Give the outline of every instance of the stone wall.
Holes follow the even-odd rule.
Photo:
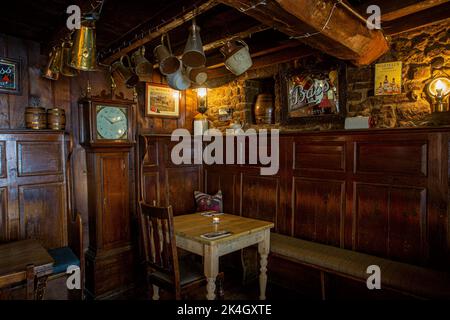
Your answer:
[[[361,68],[349,67],[347,71],[347,104],[348,116],[354,116],[361,115],[374,117],[378,127],[383,128],[420,126],[431,124],[432,103],[425,92],[427,83],[435,73],[443,71],[449,73],[450,67],[450,27],[448,23],[444,23],[415,30],[411,32],[398,35],[391,39],[391,51],[380,59],[377,63],[396,61],[403,61],[402,94],[393,96],[374,96],[374,65]]]
[[[424,90],[429,79],[437,72],[444,71],[450,74],[450,26],[448,22],[422,28],[411,32],[398,35],[390,39],[391,50],[372,65],[360,68],[349,66],[347,70],[347,116],[372,116],[375,120],[378,128],[406,127],[428,125],[432,124],[430,115],[432,104]],[[275,124],[267,127],[279,128],[285,131],[342,129],[344,124],[311,123],[293,126],[280,126],[281,110],[281,96],[278,72],[281,66],[272,66],[259,70],[254,70],[246,73],[242,76],[220,87],[209,89],[208,96],[208,117],[216,128],[224,129],[233,121],[219,121],[218,112],[219,108],[230,108],[234,110],[233,120],[246,124],[246,127],[262,127],[253,125],[253,116],[252,111],[257,95],[263,92],[258,78],[273,78],[275,86]],[[374,73],[375,63],[391,62],[392,61],[403,61],[402,94],[393,96],[374,96]],[[298,62],[293,62],[289,65],[293,66]],[[435,67],[442,67],[439,71]]]

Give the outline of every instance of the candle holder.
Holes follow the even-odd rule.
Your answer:
[[[212,223],[216,225],[220,223],[220,218],[218,217],[213,217],[213,222]]]

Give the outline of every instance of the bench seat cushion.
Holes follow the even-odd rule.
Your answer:
[[[345,275],[366,281],[369,275],[366,272],[368,266],[373,265],[379,266],[381,270],[381,285],[404,292],[420,297],[429,298],[450,299],[450,274],[381,258],[362,253],[321,244],[303,240],[283,235],[271,233],[271,251],[279,255],[284,256],[298,262],[313,265],[323,269],[333,271],[338,274]]]
[[[76,255],[73,252],[69,247],[63,247],[61,248],[52,249],[48,250],[48,251],[50,255],[54,260],[55,262],[53,268],[53,272],[54,274],[61,273],[66,273],[68,267],[72,265],[80,266],[80,262]]]

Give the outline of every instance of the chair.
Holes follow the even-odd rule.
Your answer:
[[[30,264],[31,265],[27,265],[26,270],[18,272],[11,274],[0,276],[0,300],[8,299],[8,295],[9,289],[25,281],[26,283],[26,300],[35,300],[36,297],[35,292],[35,278],[34,265]]]
[[[179,263],[173,224],[173,216],[172,207],[158,207],[149,205],[142,202],[140,204],[141,213],[140,217],[141,233],[145,258],[148,284],[153,286],[153,300],[159,300],[159,288],[169,291],[174,293],[177,300],[179,300],[186,295],[189,291],[197,288],[206,283],[206,280],[203,273],[203,266],[192,261],[189,263]]]
[[[49,277],[48,287],[51,289],[54,285],[56,290],[47,290],[47,294],[46,298],[51,300],[68,299],[72,300],[83,299],[84,277],[84,262],[83,239],[82,217],[79,213],[76,216],[75,220],[70,219],[69,228],[69,246],[47,250],[55,262],[53,268],[53,275]],[[67,276],[66,272],[69,266],[80,266],[80,290],[67,290],[66,283]]]

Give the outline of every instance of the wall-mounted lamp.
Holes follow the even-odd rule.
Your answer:
[[[434,111],[437,112],[441,112],[448,111],[448,108],[444,106],[444,101],[450,93],[450,78],[441,76],[433,79],[429,82],[428,86],[427,91],[430,97],[436,99],[436,105]]]
[[[204,114],[207,110],[207,88],[202,87],[196,89],[197,95],[198,107],[197,109],[199,113],[194,118],[194,126],[193,124],[194,131],[194,135],[203,135],[203,134],[207,129],[208,131],[209,125],[208,118]]]
[[[207,88],[202,87],[196,89],[197,93],[198,101],[198,111],[203,114],[204,113],[207,111]]]

